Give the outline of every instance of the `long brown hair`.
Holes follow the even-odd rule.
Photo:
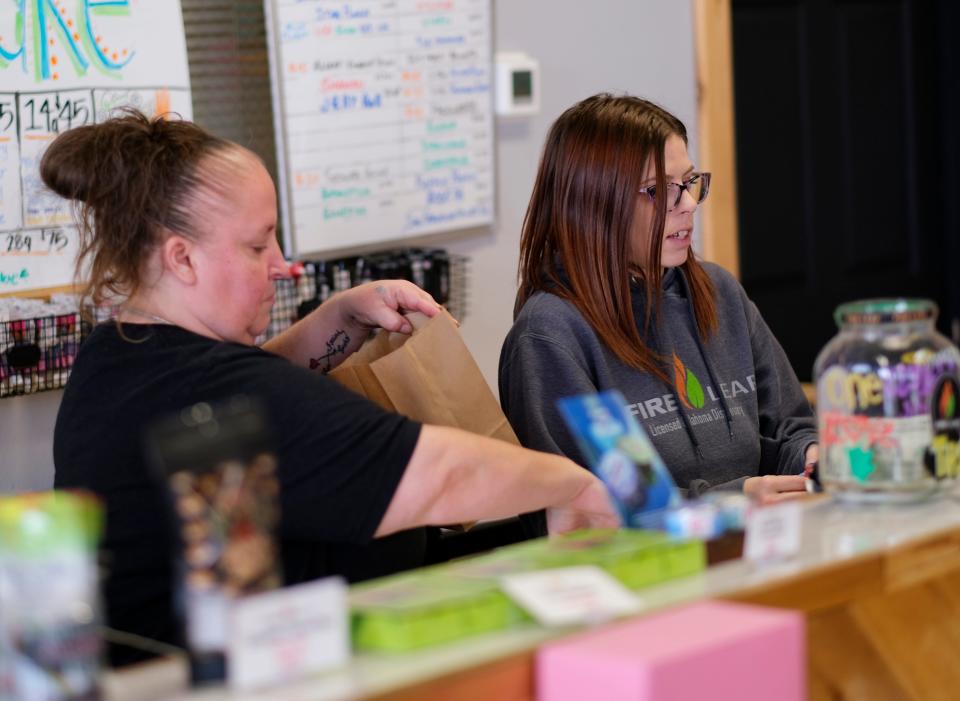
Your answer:
[[[524,223],[520,245],[519,286],[514,316],[537,290],[547,290],[574,303],[605,345],[624,363],[667,380],[660,358],[643,342],[633,312],[630,289],[631,275],[642,278],[646,292],[644,334],[659,320],[662,274],[660,259],[667,208],[666,198],[665,143],[674,133],[687,142],[686,129],[680,120],[659,106],[637,97],[597,94],[569,108],[554,123],[548,135]],[[652,157],[656,173],[656,200],[645,270],[631,266],[631,232],[639,188],[648,162]],[[705,339],[716,329],[717,319],[712,282],[691,254],[682,266],[692,300],[699,334]]]
[[[54,192],[76,202],[80,244],[75,277],[79,281],[84,277],[82,297],[98,305],[107,300],[132,297],[141,288],[145,262],[165,229],[196,238],[198,233],[196,197],[201,190],[219,189],[220,185],[208,183],[199,170],[208,157],[242,147],[212,135],[193,123],[178,120],[150,119],[132,109],[123,115],[98,124],[75,128],[59,136],[46,151],[40,165],[40,173],[44,183]]]

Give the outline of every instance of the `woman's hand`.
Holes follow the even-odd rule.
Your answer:
[[[810,476],[813,470],[814,466],[818,461],[818,444],[814,443],[807,448],[805,456],[804,471],[804,475],[808,477]]]
[[[800,497],[807,494],[806,488],[807,476],[802,475],[768,475],[747,478],[744,483],[743,490],[746,495],[763,504],[768,504]]]
[[[261,346],[266,350],[286,358],[295,364],[325,373],[330,371],[360,347],[372,329],[380,327],[394,332],[413,333],[412,324],[402,313],[412,311],[421,312],[428,317],[434,316],[442,309],[429,294],[408,281],[384,280],[364,284],[338,293],[299,322]]]
[[[566,504],[546,509],[548,534],[554,535],[584,528],[617,528],[621,525],[620,519],[611,502],[608,492],[601,481],[591,475],[592,481],[572,500]]]
[[[401,280],[383,280],[364,284],[339,293],[331,301],[337,304],[340,317],[345,325],[369,329],[382,328],[393,332],[412,333],[413,327],[403,314],[407,312],[420,312],[429,317],[435,316],[441,309],[440,305],[426,292],[410,282]]]

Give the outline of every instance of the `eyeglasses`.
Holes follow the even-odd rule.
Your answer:
[[[678,206],[684,191],[688,192],[697,204],[702,203],[708,195],[711,178],[711,173],[707,172],[693,174],[686,180],[681,183],[667,183],[667,211],[671,211]],[[651,200],[655,200],[657,187],[655,185],[641,188],[639,192],[647,195]]]

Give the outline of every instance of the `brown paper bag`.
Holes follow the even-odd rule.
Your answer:
[[[386,409],[423,423],[461,428],[473,433],[506,441],[519,445],[517,438],[464,342],[453,318],[443,311],[431,319],[420,313],[413,313],[408,316],[415,330],[412,335],[379,331],[356,352],[329,373],[330,377]]]

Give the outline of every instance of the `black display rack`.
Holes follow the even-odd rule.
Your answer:
[[[278,281],[276,285],[276,298],[267,332],[257,341],[262,342],[281,332],[335,293],[368,282],[386,279],[407,279],[427,291],[455,317],[462,322],[467,312],[467,257],[449,253],[443,249],[402,248],[368,255],[329,260],[304,260],[291,278]]]
[[[78,312],[0,322],[0,397],[27,394],[64,387],[78,349],[88,327]]]

